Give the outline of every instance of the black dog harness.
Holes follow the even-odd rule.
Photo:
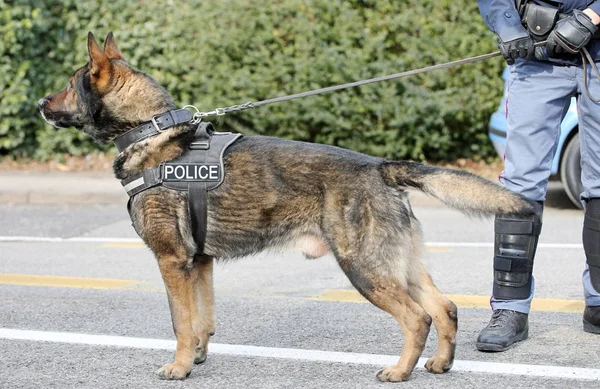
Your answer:
[[[200,122],[195,131],[193,140],[181,156],[173,160],[161,163],[158,167],[151,168],[131,177],[124,179],[121,183],[129,196],[128,209],[133,222],[133,217],[130,205],[134,196],[150,188],[161,186],[171,189],[187,192],[189,216],[193,238],[197,246],[197,254],[203,254],[207,223],[207,192],[218,187],[222,182],[225,175],[223,157],[225,150],[233,143],[243,135],[241,134],[215,132],[211,122]],[[155,116],[151,121],[144,123],[115,139],[115,143],[120,152],[132,144],[156,135],[173,126],[191,121],[192,116],[186,109],[182,109]]]

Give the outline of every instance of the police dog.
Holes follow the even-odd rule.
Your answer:
[[[424,192],[469,215],[532,214],[534,209],[527,200],[481,178],[463,171],[429,166],[405,161],[390,161],[335,147],[259,136],[249,136],[240,139],[227,149],[224,160],[226,174],[223,184],[208,193],[208,218],[204,255],[198,255],[192,235],[187,207],[187,194],[159,186],[140,193],[132,201],[132,218],[137,231],[156,257],[166,288],[177,345],[174,362],[163,366],[157,373],[162,379],[184,379],[191,373],[192,364],[206,360],[209,340],[215,329],[213,286],[213,260],[243,257],[268,249],[301,245],[306,256],[319,257],[331,252],[355,288],[369,301],[395,318],[404,332],[405,342],[398,364],[379,370],[376,377],[382,381],[403,381],[408,379],[422,352],[433,320],[438,334],[437,352],[424,365],[432,373],[446,373],[453,365],[457,328],[457,307],[437,290],[421,260],[423,243],[421,227],[410,207],[406,190],[413,189]],[[176,108],[171,96],[149,76],[133,69],[128,65],[110,32],[102,50],[91,32],[88,37],[89,62],[74,73],[66,88],[38,101],[40,112],[47,122],[59,128],[72,126],[88,134],[97,142],[107,142],[157,115]],[[116,178],[123,179],[178,157],[191,141],[194,125],[183,124],[131,145],[118,155],[113,163]]]

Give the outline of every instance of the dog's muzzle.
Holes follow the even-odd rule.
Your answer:
[[[38,105],[38,109],[43,119],[49,124],[57,128],[63,128],[65,127],[59,125],[56,120],[54,120],[48,117],[44,111],[48,103],[48,99],[44,98],[40,98],[37,103]]]

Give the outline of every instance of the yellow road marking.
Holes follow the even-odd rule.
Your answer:
[[[0,274],[0,284],[34,286],[56,287],[73,288],[98,289],[123,289],[127,287],[133,287],[141,283],[139,281],[112,279],[90,278],[55,276],[29,275],[23,274]]]
[[[147,282],[132,280],[72,277],[17,274],[0,274],[0,284],[12,285],[92,289],[134,290],[141,291],[164,292],[164,287],[153,285]],[[580,300],[552,299],[534,299],[531,306],[532,311],[553,312],[562,312],[581,313],[585,307],[584,301]],[[356,290],[327,290],[317,296],[309,299],[320,301],[363,303],[368,302]],[[461,295],[445,295],[459,307],[464,308],[490,308],[489,301],[489,296]]]
[[[111,242],[103,245],[102,247],[113,248],[141,248],[145,247],[144,243],[140,242]]]
[[[360,295],[357,291],[353,290],[328,290],[315,297],[310,299],[313,300],[324,301],[341,302],[345,302],[364,303],[368,302],[365,298]]]
[[[559,312],[582,313],[585,307],[585,302],[581,300],[549,299],[536,298],[532,301],[531,311],[552,312]],[[356,290],[328,290],[311,299],[321,301],[344,302],[363,303],[368,302]],[[460,308],[490,308],[490,296],[461,295],[445,295]]]

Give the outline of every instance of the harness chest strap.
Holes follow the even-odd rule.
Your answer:
[[[130,205],[134,196],[152,187],[161,186],[171,189],[182,191],[187,191],[188,207],[192,234],[197,247],[197,253],[202,254],[204,250],[204,244],[206,236],[207,214],[207,192],[218,187],[223,181],[225,174],[223,160],[224,153],[228,147],[242,136],[241,134],[225,133],[215,133],[211,123],[201,122],[196,131],[194,139],[189,148],[179,158],[163,163],[156,167],[146,170],[141,173],[121,181],[123,186],[130,198],[128,205],[130,217],[134,220]]]

